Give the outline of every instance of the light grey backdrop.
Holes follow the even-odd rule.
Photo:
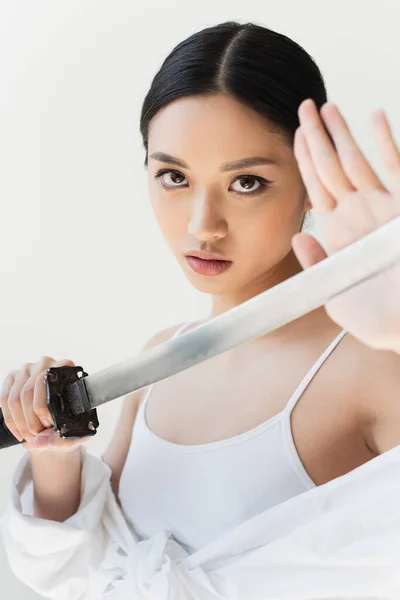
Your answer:
[[[209,299],[192,289],[160,236],[149,206],[146,173],[143,167],[144,152],[139,131],[140,107],[151,81],[163,60],[177,43],[199,29],[228,20],[255,21],[292,37],[314,56],[325,77],[329,99],[338,103],[356,138],[386,185],[387,181],[369,124],[372,109],[385,108],[400,143],[400,128],[400,2],[395,0],[275,1],[263,0],[179,1],[138,3],[132,0],[0,0],[0,341],[0,383],[11,369],[46,355],[71,359],[91,373],[137,354],[145,341],[158,329],[208,313]],[[99,457],[113,436],[122,398],[99,408],[100,429],[87,448]],[[1,540],[0,545],[1,595],[14,600],[32,600],[39,597],[11,574]],[[19,445],[0,452],[0,513],[7,507],[10,479],[24,451]]]

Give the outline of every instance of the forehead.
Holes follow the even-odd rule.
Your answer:
[[[222,156],[235,158],[265,153],[283,163],[286,155],[293,151],[273,129],[266,119],[255,111],[228,96],[220,94],[212,96],[192,96],[175,100],[161,109],[150,122],[148,142],[150,155],[153,151],[163,151],[175,156],[179,156],[185,159],[191,164],[190,157],[216,155],[220,161]]]

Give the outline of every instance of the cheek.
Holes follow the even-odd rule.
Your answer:
[[[160,189],[156,181],[149,181],[149,190],[150,202],[151,208],[158,224],[162,229],[164,226],[168,219],[168,204],[165,200],[164,195]]]
[[[259,212],[258,216],[253,215],[244,224],[243,217],[237,227],[237,238],[240,239],[241,252],[247,255],[251,262],[261,264],[278,262],[291,250],[291,240],[293,236],[297,231],[299,218],[298,211],[293,209],[293,206],[285,205],[281,202],[273,206],[271,205],[264,210]]]
[[[182,234],[183,229],[185,226],[184,215],[180,214],[177,210],[178,207],[171,202],[168,202],[168,198],[163,195],[155,193],[152,193],[150,198],[152,210],[158,225],[162,233],[167,240],[172,243]]]

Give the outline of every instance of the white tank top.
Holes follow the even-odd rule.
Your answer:
[[[185,445],[177,444],[161,438],[150,430],[145,419],[146,406],[153,386],[149,387],[136,415],[130,446],[119,484],[119,496],[123,513],[141,539],[145,539],[163,530],[168,530],[171,536],[191,553],[259,513],[273,506],[316,486],[307,473],[301,462],[295,446],[291,430],[290,415],[298,399],[321,366],[347,332],[343,330],[333,341],[308,372],[282,411],[265,422],[250,430],[236,436],[205,444]],[[174,338],[193,322],[183,324],[175,333]]]

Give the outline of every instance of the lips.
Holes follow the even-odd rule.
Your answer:
[[[194,251],[190,251],[185,255],[188,257],[195,257],[204,260],[214,260],[231,262],[226,257],[221,254],[217,253],[213,253],[198,251],[192,250]]]
[[[221,274],[231,267],[232,263],[231,261],[221,260],[203,259],[196,256],[186,255],[186,260],[192,270],[199,274],[213,276]]]

